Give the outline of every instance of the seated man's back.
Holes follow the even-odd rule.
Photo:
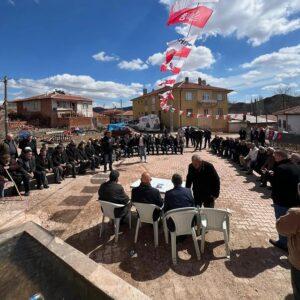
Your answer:
[[[195,207],[195,202],[190,189],[179,186],[175,187],[171,190],[167,192],[165,196],[165,200],[164,211],[166,212],[175,209],[187,207]]]
[[[159,190],[151,186],[150,182],[144,182],[142,181],[140,186],[136,187],[132,189],[132,199],[131,197],[132,202],[142,203],[149,204],[153,204],[158,206],[161,207],[163,206],[163,203]],[[142,179],[143,180],[143,176],[148,176],[148,174],[146,173],[142,175]]]
[[[127,215],[129,204],[130,206],[130,200],[128,196],[126,194],[123,187],[118,183],[119,173],[118,171],[112,171],[109,177],[109,181],[102,184],[101,185],[98,192],[99,198],[100,201],[104,201],[113,203],[118,204],[127,205],[123,208],[116,208],[115,211],[115,217],[122,217],[126,215]]]

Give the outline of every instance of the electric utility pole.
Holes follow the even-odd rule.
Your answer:
[[[7,86],[8,80],[7,76],[4,76],[3,80],[4,86],[4,113],[5,131],[5,135],[9,134],[8,133],[8,112],[7,103],[8,105],[7,100]]]

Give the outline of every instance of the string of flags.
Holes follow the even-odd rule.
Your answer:
[[[168,20],[166,25],[185,24],[191,25],[190,26],[187,36],[167,43],[168,48],[165,53],[165,59],[160,68],[161,72],[169,72],[173,74],[166,79],[158,81],[158,86],[173,88],[182,69],[187,59],[192,52],[197,39],[200,33],[200,29],[204,28],[213,14],[213,10],[212,9],[200,4],[201,3],[215,3],[220,0],[204,0],[200,1],[190,0],[176,0],[171,8]],[[159,95],[160,99],[160,107],[165,112],[177,113],[181,116],[185,116],[189,118],[195,118],[199,119],[206,118],[213,118],[213,116],[208,114],[203,115],[201,114],[194,114],[190,112],[187,112],[174,108],[172,104],[167,103],[174,100],[172,90],[170,90]],[[224,115],[216,115],[215,119],[230,119],[230,116]],[[193,27],[193,34],[189,35]]]

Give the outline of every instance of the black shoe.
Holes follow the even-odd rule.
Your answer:
[[[30,196],[30,192],[25,192],[24,195],[26,197]]]
[[[48,185],[44,185],[44,188],[47,189],[50,187]]]
[[[261,182],[260,187],[264,187],[264,188],[268,186],[264,183],[262,183]]]
[[[72,175],[72,178],[76,178],[76,175]]]
[[[283,251],[288,253],[288,249],[287,246],[283,245],[278,241],[273,241],[275,240],[271,239],[268,241],[274,246],[282,250]]]
[[[61,181],[57,181],[56,184],[61,184]]]
[[[43,190],[43,186],[37,186],[38,191],[39,190]]]

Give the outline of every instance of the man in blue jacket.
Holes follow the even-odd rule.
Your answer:
[[[174,174],[172,177],[172,182],[174,186],[174,188],[166,193],[165,197],[165,201],[164,210],[166,212],[170,210],[187,207],[195,207],[195,202],[190,189],[182,187],[182,177],[178,174]]]

